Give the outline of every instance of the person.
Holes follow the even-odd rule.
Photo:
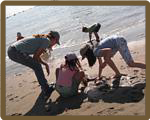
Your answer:
[[[82,32],[90,33],[89,34],[89,39],[92,45],[93,45],[92,40],[91,42],[92,34],[93,32],[96,38],[96,41],[99,42],[100,40],[100,38],[98,34],[99,29],[100,31],[101,25],[100,23],[97,23],[89,27],[87,27],[83,26],[82,28]]]
[[[17,32],[16,40],[18,41],[24,38],[21,34],[21,32]]]
[[[86,87],[86,80],[84,79],[85,75],[83,71],[82,72],[82,68],[78,59],[76,55],[77,54],[72,53],[71,54],[67,54],[65,57],[65,64],[61,64],[61,66],[60,67],[56,69],[56,90],[60,95],[62,97],[67,98],[65,97],[70,97],[78,94],[78,91],[79,85],[82,81],[83,83]]]
[[[18,41],[9,46],[8,50],[7,52],[10,59],[15,62],[19,63],[28,67],[32,69],[33,69],[34,72],[41,87],[42,91],[46,97],[48,95],[50,91],[49,90],[49,86],[44,74],[41,63],[42,64],[45,65],[46,70],[48,75],[50,74],[50,72],[48,64],[44,61],[42,60],[41,55],[44,52],[45,48],[49,48],[55,45],[55,44],[59,44],[60,45],[59,41],[60,37],[59,33],[56,31],[50,31],[48,34],[48,38],[35,38],[33,37],[29,38],[25,38],[20,41]],[[31,56],[29,55],[33,55],[33,57]]]
[[[99,65],[99,76],[98,80],[102,79],[101,78],[101,76],[102,70],[106,67],[104,66],[109,65],[115,73],[114,79],[115,78],[122,76],[122,75],[115,64],[111,58],[119,51],[122,57],[129,67],[136,67],[144,69],[146,69],[146,65],[143,63],[139,63],[134,61],[132,57],[128,48],[126,39],[124,37],[118,36],[111,36],[102,40],[99,44],[95,45],[95,47],[92,47],[88,44],[87,44],[80,49],[80,53],[82,57],[82,59],[87,58],[89,66],[92,67],[96,62],[96,58],[98,59]],[[102,58],[104,58],[104,62],[102,62]]]
[[[53,38],[54,40],[55,38],[53,36],[57,36],[56,32],[55,31],[50,31],[48,34],[34,34],[32,36],[36,38]],[[55,41],[53,41],[51,42],[51,46],[49,47],[49,51],[53,51],[52,46],[55,45]],[[59,44],[60,45],[59,40],[57,44]],[[45,52],[46,52],[46,49]],[[56,35],[55,35],[56,34]],[[57,39],[57,38],[56,39]]]

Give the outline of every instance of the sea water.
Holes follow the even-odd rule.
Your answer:
[[[6,16],[6,53],[6,74],[15,73],[22,70],[27,68],[10,60],[7,55],[7,50],[10,45],[16,41],[16,33],[20,31],[25,38],[33,35],[31,34],[45,34],[52,30],[57,30],[60,34],[60,40],[61,46],[56,45],[53,50],[50,58],[54,60],[63,58],[68,52],[73,52],[79,55],[79,50],[82,44],[83,44],[89,39],[87,34],[82,32],[82,26],[90,26],[95,23],[100,23],[102,26],[99,32],[100,37],[105,37],[113,34],[117,34],[125,36],[128,42],[131,41],[140,40],[145,37],[145,6],[36,6],[27,10],[11,16]]]

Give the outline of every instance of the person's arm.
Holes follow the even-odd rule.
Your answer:
[[[92,33],[89,33],[89,39],[91,42],[92,34]]]
[[[92,45],[93,45],[93,43],[91,39],[92,37],[92,33],[89,32],[89,40]]]
[[[43,48],[39,48],[36,52],[33,57],[33,59],[37,60],[38,62],[44,65],[45,65],[46,69],[46,70],[49,76],[50,70],[49,72],[49,67],[47,63],[40,58],[42,57],[40,57],[42,53],[43,53],[45,49]]]
[[[92,38],[92,33],[94,32],[96,25],[95,23],[93,26],[92,24],[92,26],[88,28],[89,36],[90,42]]]
[[[99,42],[100,40],[100,38],[97,32],[94,32],[95,38],[96,36],[96,41]]]

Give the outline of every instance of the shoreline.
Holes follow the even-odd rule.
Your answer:
[[[29,68],[27,67],[14,62],[12,65],[8,67],[7,65],[6,68],[6,74],[7,72],[9,73],[5,75],[7,76],[8,74],[8,76],[14,74],[25,72],[31,68]],[[51,61],[55,63],[59,63],[61,61],[61,57],[60,56],[57,60],[57,58],[53,58],[50,60],[49,61],[49,62],[51,65]],[[139,43],[144,42],[145,44],[145,40],[142,39],[142,40],[133,41],[129,41],[128,44],[130,44],[128,45],[133,44],[137,42],[141,42]],[[10,60],[7,62],[12,62],[14,61],[12,61],[7,57],[9,56],[5,56]],[[11,69],[15,70],[13,69],[18,69],[14,71],[16,72],[9,70]],[[78,57],[80,58],[82,56],[79,55]],[[7,71],[7,69],[10,71],[10,72]],[[85,44],[84,42],[83,44]]]
[[[48,111],[48,113],[45,109],[45,104],[42,99],[40,91],[41,93],[40,87],[32,70],[29,70],[21,74],[9,76],[7,76],[6,81],[6,115],[14,116],[23,115],[31,116],[35,115],[36,116],[41,115],[39,116],[47,115],[45,116],[58,115],[145,115],[145,94],[138,102],[130,101],[131,102],[123,101],[126,103],[122,104],[116,100],[118,95],[119,94],[123,94],[118,92],[119,93],[113,95],[117,97],[109,99],[110,95],[109,94],[107,99],[100,100],[98,103],[93,103],[86,100],[88,99],[83,99],[82,96],[74,97],[76,98],[71,98],[71,100],[64,101],[58,105],[54,106],[53,105],[54,109],[53,111]],[[127,67],[127,66],[119,54],[117,53],[113,59],[113,60],[117,65],[117,66],[121,72],[121,73],[125,73],[129,75],[127,76],[136,77],[131,81],[134,83],[139,83],[139,84],[145,80],[146,80],[145,71],[138,68],[131,68]],[[128,44],[132,55],[134,60],[136,61],[145,63],[145,40],[140,40],[142,41],[136,41]],[[98,70],[98,62],[91,68],[89,68],[86,60],[84,60],[81,64],[87,74],[91,77],[97,76]],[[55,64],[51,65],[51,67],[50,76],[46,76],[46,79],[47,77],[49,83],[54,82],[55,82],[55,68],[57,67],[58,63],[56,62]],[[101,75],[109,77],[113,75],[114,74],[112,70],[108,67],[106,67]],[[59,96],[58,94],[55,90],[50,99],[54,102]],[[66,107],[68,102],[71,106]],[[111,100],[115,100],[110,103]]]

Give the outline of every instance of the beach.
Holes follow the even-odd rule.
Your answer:
[[[80,60],[83,68],[85,72],[89,77],[93,78],[98,76],[98,60],[96,64],[90,69],[86,60],[81,61],[81,57],[79,51],[82,45],[86,43],[88,39],[88,35],[81,32],[82,25],[89,25],[95,22],[100,22],[102,25],[99,35],[103,38],[114,34],[124,36],[128,43],[129,48],[133,59],[137,62],[145,63],[146,54],[145,53],[146,38],[145,37],[145,7],[135,6],[118,6],[120,7],[112,6],[77,6],[76,9],[72,6],[67,7],[65,6],[57,7],[52,7],[38,6],[29,10],[11,17],[6,20],[6,52],[9,45],[15,41],[15,36],[18,31],[22,32],[24,36],[28,36],[36,33],[47,33],[50,28],[55,30],[59,31],[61,36],[60,41],[61,45],[55,47],[48,62],[50,65],[50,76],[48,76],[44,67],[43,67],[46,78],[49,83],[56,81],[55,72],[56,68],[60,66],[60,64],[64,62],[64,57],[67,53],[72,52],[76,53]],[[114,90],[104,93],[99,96],[99,100],[94,102],[89,100],[86,94],[81,93],[77,96],[67,99],[60,99],[58,94],[55,90],[48,100],[44,102],[43,95],[41,89],[34,73],[31,69],[13,62],[8,58],[6,54],[6,116],[48,116],[75,115],[106,116],[115,115],[113,116],[124,115],[134,115],[138,116],[145,115],[146,75],[146,71],[142,69],[136,68],[132,68],[128,67],[118,52],[112,59],[114,61],[121,73],[127,74],[127,80],[120,80],[120,86],[118,89]],[[102,76],[106,77],[109,84],[112,85],[112,79],[110,79],[114,74],[111,68],[107,67],[103,71]],[[46,20],[40,20],[41,16],[44,16]],[[24,20],[20,21],[20,18],[24,18]],[[31,19],[26,19],[27,17],[31,17]],[[25,26],[20,27],[23,23]],[[11,36],[7,36],[8,32]],[[52,25],[50,27],[46,24]],[[14,37],[14,40],[10,39]],[[50,13],[47,11],[51,11]]]
[[[105,99],[102,99],[97,102],[90,102],[84,95],[80,94],[78,96],[67,99],[60,101],[60,103],[56,104],[53,103],[59,98],[59,94],[55,91],[54,91],[49,99],[53,100],[50,102],[45,102],[43,98],[42,97],[40,87],[36,79],[32,70],[30,70],[26,71],[26,72],[9,76],[6,81],[10,81],[5,85],[7,86],[6,91],[6,115],[10,115],[12,116],[17,115],[34,116],[38,116],[65,115],[96,115],[100,116],[119,115],[145,115],[145,86],[140,92],[137,92],[137,95],[133,94],[133,96],[137,97],[137,100],[132,100],[126,93],[130,91],[132,94],[132,86],[127,86],[120,88],[121,89],[116,92],[107,94]],[[117,54],[113,59],[117,65],[117,66],[121,72],[126,74],[131,77],[133,77],[131,80],[131,85],[134,84],[139,84],[145,83],[146,78],[145,75],[145,70],[144,70],[137,68],[129,68],[125,63],[119,54],[118,52]],[[129,44],[129,48],[134,59],[136,61],[140,62],[145,63],[145,43],[143,39],[142,41],[136,42],[132,42]],[[83,69],[84,68],[85,69],[87,74],[90,76],[97,76],[98,70],[98,63],[91,68],[89,68],[86,60],[82,62]],[[55,82],[55,75],[54,73],[55,69],[55,65],[51,67],[51,73],[50,77],[47,77],[49,83],[54,82]],[[106,67],[103,72],[102,75],[107,77],[111,77],[114,74],[112,70],[108,67]],[[50,107],[47,111],[46,106],[50,106]],[[110,84],[112,82],[108,80]],[[135,90],[134,93],[136,93]]]

